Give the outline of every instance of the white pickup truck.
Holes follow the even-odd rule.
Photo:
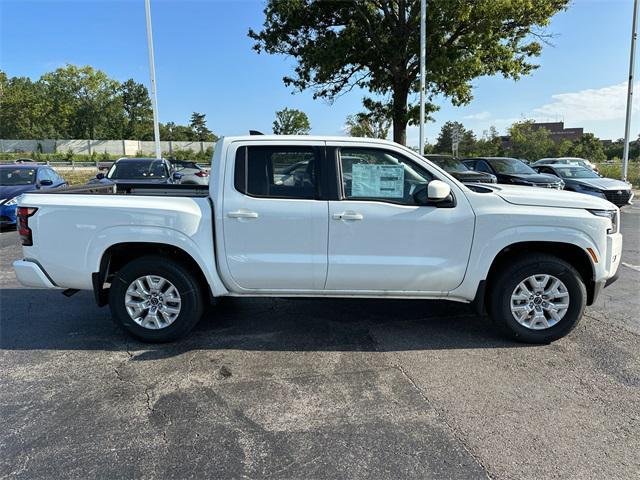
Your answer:
[[[313,137],[247,136],[222,138],[216,145],[209,187],[126,185],[72,188],[60,192],[24,194],[19,200],[19,231],[24,247],[24,258],[13,263],[18,280],[25,286],[63,289],[68,296],[78,290],[93,290],[98,306],[109,304],[115,320],[133,335],[145,341],[171,341],[185,334],[198,322],[206,302],[221,296],[342,297],[441,299],[473,304],[479,313],[487,312],[509,335],[526,342],[550,342],[569,333],[604,286],[613,281],[620,262],[622,242],[619,210],[613,204],[593,196],[541,188],[490,184],[464,185],[414,151],[391,142],[373,139]]]

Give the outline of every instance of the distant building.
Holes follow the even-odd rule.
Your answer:
[[[564,122],[543,122],[541,123],[533,123],[531,126],[534,131],[544,128],[549,131],[550,137],[554,142],[559,143],[564,140],[575,141],[580,139],[584,133],[584,129],[580,127],[578,128],[564,128]],[[500,136],[503,148],[507,148],[511,146],[510,135]]]
[[[574,141],[580,139],[584,133],[584,128],[564,128],[564,122],[544,122],[542,123],[532,123],[532,130],[538,130],[544,128],[550,132],[551,139],[558,143],[564,140]]]

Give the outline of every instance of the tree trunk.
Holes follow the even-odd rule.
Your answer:
[[[394,86],[393,97],[393,141],[402,145],[406,145],[407,137],[406,139],[407,116],[408,82],[402,82]]]

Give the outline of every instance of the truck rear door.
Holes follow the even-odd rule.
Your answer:
[[[319,199],[319,166],[324,160],[325,144],[320,141],[298,142],[257,141],[244,143],[238,142],[230,145],[225,173],[223,204],[223,233],[226,263],[219,266],[239,291],[307,290],[323,290],[327,271],[328,201]]]

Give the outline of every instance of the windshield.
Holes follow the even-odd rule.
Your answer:
[[[36,169],[20,169],[2,168],[0,171],[0,185],[5,186],[27,185],[35,183],[36,173]]]
[[[147,179],[160,179],[168,177],[164,164],[161,160],[127,160],[117,162],[112,166],[107,175],[107,178],[112,179],[140,180]]]
[[[492,159],[488,160],[489,162],[498,173],[503,174],[535,174],[536,172],[522,161],[515,159],[510,159]]]
[[[555,170],[561,178],[574,178],[578,179],[589,178],[601,178],[595,172],[588,168],[582,167],[556,167]]]
[[[466,172],[470,170],[461,162],[452,158],[436,158],[438,159],[431,158],[429,159],[435,163],[446,171],[449,172]]]

